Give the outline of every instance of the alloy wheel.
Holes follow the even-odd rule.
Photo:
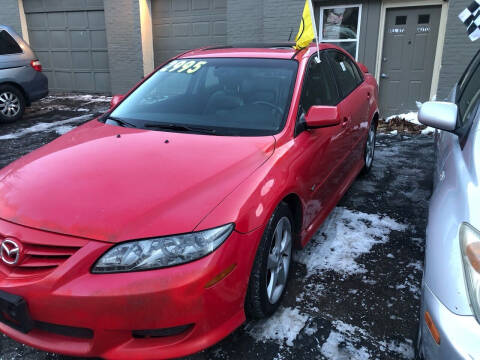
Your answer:
[[[280,298],[283,292],[287,282],[292,252],[292,233],[290,220],[286,217],[282,217],[277,224],[273,236],[272,245],[267,262],[266,287],[268,299],[271,304],[275,304]]]
[[[21,107],[19,98],[13,93],[8,91],[6,92],[0,93],[0,113],[1,113],[6,117],[12,118],[16,116],[20,111]]]

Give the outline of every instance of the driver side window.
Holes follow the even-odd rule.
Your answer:
[[[305,77],[305,85],[304,83],[301,99],[301,105],[302,111],[306,114],[311,106],[318,105],[333,106],[337,105],[340,99],[336,84],[329,65],[324,53],[322,52],[320,56],[322,62],[318,63],[315,60],[317,54],[315,54],[310,58]]]

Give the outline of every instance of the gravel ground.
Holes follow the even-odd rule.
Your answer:
[[[188,358],[192,360],[217,359],[359,359],[414,359],[413,344],[417,327],[428,202],[431,192],[431,175],[433,168],[433,137],[420,135],[392,135],[380,134],[377,139],[377,150],[374,165],[370,174],[356,181],[306,248],[295,253],[293,271],[282,306],[272,318],[265,321],[249,321],[217,345]],[[108,98],[68,96],[63,98],[49,97],[30,109],[23,120],[14,124],[0,124],[0,168],[102,112],[108,107]],[[3,335],[0,339],[0,359],[67,359],[71,358],[39,351],[17,343]]]

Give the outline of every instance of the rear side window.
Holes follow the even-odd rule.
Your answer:
[[[4,30],[0,30],[0,55],[14,54],[21,53],[22,53],[22,50],[15,40]]]
[[[347,56],[337,51],[328,51],[327,55],[331,63],[333,72],[343,98],[349,95],[363,80],[363,79],[355,65]]]
[[[356,80],[358,85],[362,83],[364,79],[362,71],[358,68],[358,66],[354,64],[351,60],[347,58],[347,61],[351,66],[355,74]]]
[[[339,96],[337,88],[329,66],[323,52],[321,55],[322,62],[318,63],[312,57],[309,63],[305,81],[305,85],[303,89],[301,101],[302,108],[305,113],[314,105],[320,105],[333,106],[339,103]],[[317,57],[316,53],[313,57]]]

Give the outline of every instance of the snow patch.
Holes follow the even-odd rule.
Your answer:
[[[415,270],[419,272],[423,272],[423,266],[422,262],[418,261],[410,263],[407,266],[407,267],[411,267],[415,269]]]
[[[421,131],[421,134],[426,135],[434,134],[435,133],[435,129],[431,127],[427,127]]]
[[[370,355],[368,351],[364,346],[355,345],[360,339],[354,335],[358,334],[364,337],[369,335],[364,330],[338,320],[333,322],[335,329],[331,331],[325,343],[322,345],[321,350],[322,355],[328,359],[341,360],[365,360],[370,359]]]
[[[292,308],[288,307],[278,309],[270,318],[257,322],[248,332],[255,340],[264,342],[268,340],[272,340],[275,341],[281,345],[285,342],[287,346],[293,346],[293,342],[304,327],[309,318],[307,315],[301,314],[298,308]]]
[[[372,358],[367,349],[362,343],[375,343],[378,348],[383,352],[388,352],[389,355],[396,354],[395,358],[410,360],[414,359],[413,341],[409,339],[405,339],[403,343],[391,340],[389,341],[383,340],[379,341],[365,330],[358,327],[343,322],[339,320],[332,321],[333,328],[330,333],[329,336],[321,348],[321,352],[327,359],[338,360],[364,360]],[[385,358],[391,358],[390,355]]]
[[[415,357],[412,340],[408,339],[407,338],[405,343],[398,343],[394,341],[393,340],[388,342],[388,343],[384,341],[379,342],[380,345],[385,348],[389,351],[395,353],[399,355],[403,358],[409,360],[413,360]]]
[[[55,128],[54,129],[57,134],[62,135],[63,135],[72,130],[76,127],[68,125],[62,125]]]
[[[423,238],[413,237],[415,238],[411,238],[411,241],[416,245],[421,248],[423,248],[425,241]]]
[[[370,251],[375,244],[387,243],[388,236],[392,230],[401,231],[405,230],[407,226],[399,223],[389,217],[375,214],[369,214],[351,210],[344,208],[335,208],[329,217],[313,238],[307,248],[303,250],[301,254],[296,255],[296,261],[305,264],[307,268],[308,275],[312,275],[327,270],[332,270],[344,275],[348,275],[366,272],[365,268],[354,260],[359,256]]]
[[[324,344],[322,345],[321,352],[327,359],[342,360],[366,360],[370,359],[370,355],[366,348],[362,347],[359,349],[355,348],[342,334],[332,331]]]
[[[420,293],[421,293],[420,289],[416,284],[412,283],[414,281],[411,279],[407,279],[401,284],[397,284],[395,287],[396,290],[408,289],[414,296],[415,298],[419,298]]]
[[[77,94],[73,94],[71,95],[56,96],[54,97],[52,96],[53,99],[66,99],[82,101],[93,102],[110,102],[111,98],[112,97],[96,95],[84,94],[83,95]]]
[[[64,120],[48,123],[39,123],[35,125],[18,131],[13,133],[0,136],[0,140],[7,140],[16,139],[29,134],[39,132],[53,131],[57,131],[57,128],[60,128],[60,131],[67,129],[63,125],[74,123],[78,123],[89,120],[94,116],[91,115],[84,115]]]
[[[285,358],[284,354],[280,353],[276,355],[272,360],[285,360]]]
[[[316,324],[310,324],[306,326],[304,331],[307,336],[311,336],[317,332],[318,330]]]

